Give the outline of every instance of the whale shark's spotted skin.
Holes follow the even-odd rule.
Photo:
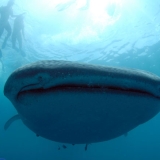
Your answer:
[[[51,140],[59,142],[75,144],[86,144],[108,140],[125,134],[132,129],[154,117],[160,111],[160,78],[153,74],[143,71],[120,68],[99,66],[66,61],[57,61],[52,60],[48,61],[41,61],[21,67],[11,74],[6,83],[4,89],[4,93],[12,103],[17,110],[20,117],[25,125],[38,135]],[[5,127],[7,129],[12,120],[9,120]],[[18,118],[14,117],[13,120]]]

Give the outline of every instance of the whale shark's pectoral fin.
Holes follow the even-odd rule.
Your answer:
[[[6,122],[4,126],[4,130],[7,130],[12,123],[17,120],[21,119],[20,115],[16,114],[18,115],[16,115],[12,117]]]

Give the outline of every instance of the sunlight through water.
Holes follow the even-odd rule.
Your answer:
[[[0,48],[2,52],[0,56],[0,120],[0,159],[9,160],[62,160],[160,160],[160,137],[159,139],[160,131],[159,126],[160,118],[160,114],[149,121],[126,134],[110,141],[93,144],[87,144],[89,150],[85,151],[86,147],[83,145],[74,145],[62,144],[46,140],[39,136],[34,134],[19,121],[15,122],[7,131],[4,131],[4,125],[8,119],[17,114],[13,106],[4,95],[3,91],[4,85],[9,75],[15,70],[23,65],[42,60],[57,60],[72,61],[80,63],[127,68],[142,70],[153,73],[160,76],[160,0],[14,0],[15,2],[12,8],[14,15],[18,15],[24,13],[24,30],[25,38],[22,42],[22,52],[12,48],[12,33],[7,42],[5,48],[1,47],[8,32],[5,29],[0,39]],[[15,18],[10,16],[9,22],[13,32]],[[0,0],[0,7],[7,5],[8,0]],[[2,26],[2,21],[0,21],[0,26]]]

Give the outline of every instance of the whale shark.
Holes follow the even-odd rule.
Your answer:
[[[17,111],[17,115],[8,120],[4,126],[5,130],[17,119],[21,119],[25,126],[26,126],[38,136],[54,141],[59,142],[73,144],[87,144],[105,141],[124,135],[136,127],[146,122],[159,113],[160,109],[160,77],[154,74],[145,71],[133,69],[113,67],[88,64],[73,62],[69,61],[43,60],[23,66],[14,71],[8,78],[4,87],[4,94],[11,102]]]

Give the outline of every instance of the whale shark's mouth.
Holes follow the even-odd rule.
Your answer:
[[[113,91],[111,92],[117,91],[115,92],[121,91],[121,93],[129,92],[132,93],[142,94],[146,94],[150,96],[155,96],[149,92],[143,91],[143,90],[128,88],[124,88],[113,86],[97,86],[99,85],[90,86],[82,84],[83,85],[76,85],[72,84],[74,85],[68,84],[68,85],[66,84],[55,86],[45,89],[43,87],[39,88],[36,87],[39,85],[31,84],[33,85],[29,85],[22,88],[18,94],[17,97],[21,94],[23,94],[25,92],[37,92],[56,91],[72,89],[87,90],[88,88],[88,90],[92,89],[96,90],[96,89],[104,91],[109,91],[107,92]]]

